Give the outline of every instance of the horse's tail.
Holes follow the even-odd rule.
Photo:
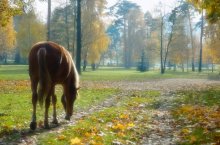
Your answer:
[[[42,107],[46,97],[47,97],[48,94],[50,89],[50,81],[51,81],[50,77],[46,64],[46,49],[42,47],[38,51],[38,55],[37,53],[38,57],[39,71],[39,79],[38,96],[38,100],[41,107]]]

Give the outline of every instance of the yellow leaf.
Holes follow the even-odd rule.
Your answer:
[[[129,127],[133,127],[136,126],[132,123],[129,123],[128,126]]]
[[[91,135],[91,133],[86,132],[85,135],[86,137],[90,137]]]
[[[126,127],[123,125],[119,123],[111,128],[114,128],[112,129],[119,130],[124,130]]]
[[[66,136],[65,135],[61,135],[57,137],[58,140],[62,140],[66,139]]]
[[[183,128],[181,132],[184,134],[189,134],[190,132],[190,130],[186,128],[184,128],[184,130]]]
[[[119,118],[123,119],[127,119],[129,116],[127,114],[123,114],[119,116],[121,117]]]
[[[194,143],[197,139],[195,136],[191,136],[190,139],[190,143]]]
[[[77,138],[71,139],[71,145],[77,145],[81,144],[81,140],[80,139],[76,137]]]

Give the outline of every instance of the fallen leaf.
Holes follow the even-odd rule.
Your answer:
[[[197,139],[195,136],[191,136],[190,139],[190,143],[194,143]]]
[[[77,138],[71,139],[71,145],[76,145],[81,144],[81,140],[80,139],[76,137]]]
[[[57,137],[58,140],[62,140],[66,139],[66,136],[65,135],[61,135]]]

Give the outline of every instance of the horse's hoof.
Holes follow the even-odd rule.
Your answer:
[[[35,122],[31,122],[30,124],[30,128],[31,130],[35,130],[37,126],[37,123]]]
[[[70,116],[66,115],[65,118],[66,120],[70,121]]]

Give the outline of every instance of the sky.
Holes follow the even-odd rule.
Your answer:
[[[174,3],[178,0],[129,0],[132,2],[136,3],[141,6],[142,11],[144,12],[148,11],[152,12],[159,3],[161,1],[168,7],[170,7],[174,5]],[[45,2],[40,2],[37,0],[35,5],[36,11],[39,17],[42,21],[46,21],[47,13],[47,3]],[[52,0],[52,9],[53,9],[58,6],[65,6],[65,1],[67,0]],[[107,0],[108,4],[108,7],[113,5],[118,1],[116,0]]]

